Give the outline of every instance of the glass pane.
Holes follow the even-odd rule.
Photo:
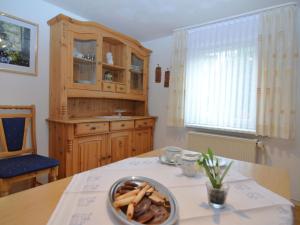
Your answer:
[[[144,64],[143,60],[139,58],[134,54],[132,54],[131,57],[131,89],[140,90],[142,91],[143,89],[143,64]]]
[[[96,50],[97,44],[96,40],[81,40],[75,39],[74,41],[73,52],[73,79],[74,83],[91,84],[95,84],[96,82]]]

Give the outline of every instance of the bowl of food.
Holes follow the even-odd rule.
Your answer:
[[[178,205],[174,196],[168,189],[158,182],[146,177],[134,177],[124,177],[115,182],[110,189],[108,200],[108,206],[114,217],[122,224],[131,225],[150,224],[171,225],[176,223],[178,219]]]

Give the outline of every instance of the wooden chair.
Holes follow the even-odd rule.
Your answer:
[[[35,184],[37,175],[48,174],[49,181],[53,181],[57,179],[59,162],[57,160],[36,154],[37,151],[36,146],[36,133],[35,110],[35,106],[0,106],[0,196],[8,195],[12,184],[23,180],[32,179]]]

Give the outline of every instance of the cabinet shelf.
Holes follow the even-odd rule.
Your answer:
[[[118,99],[140,101],[146,101],[146,96],[141,94],[137,91],[131,94],[125,93],[105,92],[101,92],[89,90],[69,89],[68,89],[67,93],[67,97],[72,98],[99,98],[114,99]]]
[[[143,74],[143,71],[137,71],[131,69],[129,70],[131,73],[138,74]]]
[[[126,70],[126,67],[115,65],[108,64],[106,63],[102,63],[103,68],[113,70]]]
[[[84,58],[73,57],[73,59],[74,63],[78,63],[89,64],[94,64],[97,62],[93,60],[84,59]]]
[[[124,82],[111,81],[107,80],[103,80],[104,83],[110,83],[117,84],[126,85],[126,83]]]

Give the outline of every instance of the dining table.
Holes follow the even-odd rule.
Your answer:
[[[48,223],[48,221],[57,205],[61,197],[71,181],[73,177],[69,177],[23,191],[0,198],[0,225],[44,225]],[[287,199],[290,199],[290,179],[287,170],[280,168],[236,160],[234,160],[231,170],[237,171],[244,176],[251,178],[265,188]],[[157,149],[138,156],[147,158],[158,156],[162,154],[163,148]]]

